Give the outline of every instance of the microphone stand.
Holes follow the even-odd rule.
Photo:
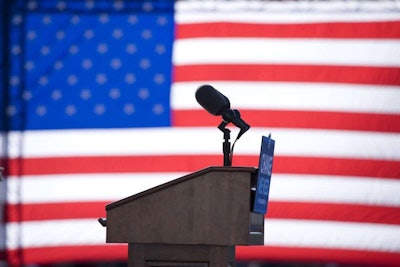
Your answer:
[[[230,143],[230,132],[232,132],[228,129],[226,127],[228,123],[224,121],[222,121],[218,127],[223,133],[224,142],[223,143],[223,154],[224,166],[231,166],[230,155],[231,144]]]

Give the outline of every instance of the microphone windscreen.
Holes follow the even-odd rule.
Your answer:
[[[214,115],[221,115],[226,109],[230,109],[230,103],[228,98],[211,86],[209,85],[203,85],[197,89],[196,94],[195,94],[197,102],[206,110],[211,114]]]

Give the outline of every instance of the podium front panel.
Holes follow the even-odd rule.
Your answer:
[[[260,237],[254,239],[254,233],[260,233],[260,218],[250,212],[251,202],[251,176],[257,171],[253,168],[237,167],[212,167],[183,177],[109,205],[107,207],[107,242],[114,243],[168,244],[236,245],[247,245],[251,243],[251,239],[260,241]],[[252,230],[253,237],[249,237]]]

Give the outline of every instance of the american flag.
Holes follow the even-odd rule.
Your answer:
[[[211,84],[229,98],[232,105],[252,127],[236,144],[232,166],[257,166],[262,136],[271,133],[276,142],[269,206],[265,219],[265,246],[237,247],[236,260],[328,262],[349,264],[398,266],[400,262],[400,1],[394,1],[136,1],[93,1],[16,0],[2,2],[2,76],[0,107],[2,111],[0,152],[7,176],[0,184],[1,217],[0,232],[0,265],[38,264],[86,261],[123,260],[127,258],[126,245],[105,244],[105,229],[98,224],[97,218],[105,216],[105,205],[205,167],[222,165],[222,133],[216,128],[222,119],[208,114],[195,100],[195,92],[202,84]],[[233,139],[237,129],[232,128]]]

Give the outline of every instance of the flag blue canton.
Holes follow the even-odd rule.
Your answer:
[[[30,1],[26,8],[25,22],[21,20],[22,15],[15,14],[12,19],[11,42],[11,56],[10,99],[5,106],[11,130],[102,128],[137,127],[153,127],[170,126],[170,95],[172,44],[174,35],[173,8],[173,1],[147,2],[130,3],[122,1],[76,1],[72,3],[65,1]],[[103,9],[110,10],[110,6],[115,12],[102,13]]]
[[[6,10],[6,5],[5,1],[0,1],[0,36],[2,36],[2,42],[0,42],[0,131],[3,131],[7,127],[6,120],[7,120],[5,112],[6,100],[8,91],[5,90],[6,86],[8,82],[8,75],[6,62],[5,58],[7,54],[6,47],[7,39],[5,34],[7,25],[6,22],[7,20],[6,13],[3,11]]]

